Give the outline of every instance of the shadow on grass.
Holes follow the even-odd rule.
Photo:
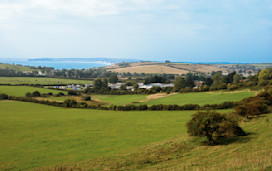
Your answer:
[[[246,136],[241,136],[229,138],[223,138],[223,137],[218,140],[218,145],[228,145],[234,143],[239,143],[241,144],[249,142],[249,141],[254,138],[250,135],[254,135],[257,133],[248,132]]]

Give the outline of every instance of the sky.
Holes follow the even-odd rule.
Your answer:
[[[272,62],[272,0],[147,0],[0,0],[0,58],[90,58],[104,57],[113,58],[128,58],[158,61],[168,60],[182,62],[238,62],[242,63],[253,62]]]

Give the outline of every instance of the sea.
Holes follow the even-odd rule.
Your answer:
[[[68,61],[70,60],[64,61],[32,61],[27,59],[23,59],[17,58],[18,59],[6,58],[0,58],[0,63],[13,64],[19,64],[25,66],[33,66],[37,67],[40,66],[53,67],[56,69],[80,69],[95,68],[108,66],[113,64],[108,62],[102,61]]]

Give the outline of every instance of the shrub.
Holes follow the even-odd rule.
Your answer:
[[[73,99],[66,99],[63,104],[65,108],[66,107],[76,107],[77,103],[78,102]]]
[[[208,111],[206,112],[199,112],[193,115],[191,120],[186,124],[188,134],[192,136],[206,137],[207,138],[209,143],[214,145],[218,143],[219,137],[223,137],[227,138],[237,136],[245,136],[246,134],[239,126],[237,120],[225,114],[221,114],[214,111]]]
[[[231,84],[233,85],[228,85],[228,90],[234,90],[239,88],[240,86],[237,84]]]
[[[30,95],[33,97],[40,97],[41,95],[39,91],[35,91]]]
[[[47,95],[52,96],[53,94],[54,93],[51,92],[47,93]]]
[[[9,96],[5,94],[0,94],[0,100],[5,100],[9,98]]]
[[[32,94],[29,92],[27,92],[25,96],[28,97],[32,97]]]
[[[235,114],[242,116],[248,117],[251,116],[257,116],[261,114],[267,113],[268,111],[267,102],[264,98],[258,97],[251,97],[243,100],[240,105],[239,105],[234,108],[235,110]]]
[[[73,96],[77,96],[78,94],[76,92],[72,91],[68,91],[68,95]]]
[[[272,87],[270,87],[267,91],[271,96],[272,94]]]
[[[87,96],[85,97],[84,98],[85,101],[90,101],[91,99],[91,97],[89,96]]]
[[[59,97],[64,96],[64,93],[60,92],[55,96]]]
[[[259,97],[265,100],[265,104],[270,105],[272,104],[272,94],[271,94],[268,92],[263,92],[257,95],[257,97]]]

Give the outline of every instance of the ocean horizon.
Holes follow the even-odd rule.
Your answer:
[[[1,59],[0,57],[0,63],[13,64],[27,66],[33,66],[37,67],[39,66],[44,67],[42,66],[48,67],[52,67],[56,69],[82,69],[95,68],[108,66],[113,64],[112,63],[103,61],[74,61],[70,60],[60,61],[34,61],[27,59]]]

